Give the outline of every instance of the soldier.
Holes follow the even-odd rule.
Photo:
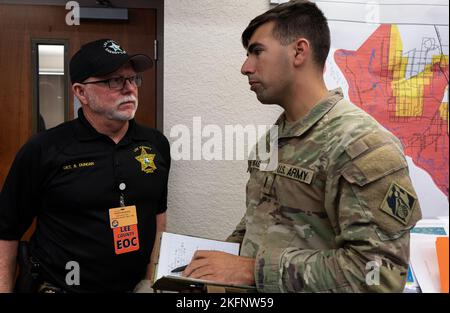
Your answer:
[[[248,55],[241,72],[248,77],[251,88],[263,104],[278,104],[285,110],[276,123],[279,128],[278,168],[272,172],[260,171],[259,162],[249,162],[250,178],[247,185],[247,212],[228,240],[242,243],[240,257],[218,252],[197,251],[183,275],[190,277],[239,284],[256,284],[258,292],[402,292],[406,281],[409,257],[409,231],[421,217],[420,206],[409,176],[407,164],[399,140],[363,111],[343,98],[341,89],[328,91],[323,80],[324,65],[330,48],[330,34],[326,18],[313,2],[290,0],[253,19],[241,36]]]

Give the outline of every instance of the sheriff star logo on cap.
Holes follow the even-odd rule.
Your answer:
[[[126,54],[126,51],[119,46],[116,42],[112,40],[109,40],[105,42],[104,45],[106,51],[112,54]]]

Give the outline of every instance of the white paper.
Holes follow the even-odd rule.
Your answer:
[[[437,257],[436,244],[437,237],[440,237],[448,235],[448,216],[447,218],[437,219],[427,219],[419,221],[411,232],[410,249],[410,262],[419,285],[423,293],[438,293],[441,291],[440,280],[439,266]]]
[[[425,237],[425,236],[411,240],[411,247],[410,251],[411,255],[411,264],[420,287],[423,293],[440,293],[440,283],[439,268],[436,250],[436,240],[434,236]]]
[[[208,239],[194,237],[170,233],[164,232],[161,237],[160,254],[158,264],[156,279],[158,279],[164,276],[180,276],[182,273],[171,273],[172,269],[189,264],[194,254],[198,250],[215,250],[237,255],[239,254],[239,244],[237,243],[226,242]]]

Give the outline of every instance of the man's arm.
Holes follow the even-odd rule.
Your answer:
[[[157,247],[154,245],[150,258],[150,262],[148,263],[146,272],[145,276],[134,288],[133,292],[138,293],[152,293],[153,291],[152,287],[154,267],[158,260],[156,259],[157,255],[157,250],[156,252]],[[157,237],[160,232],[166,231],[166,212],[157,215],[156,218],[156,231]]]
[[[156,252],[157,247],[154,246],[151,255],[150,261],[147,267],[147,271],[144,279],[153,280],[153,275],[154,265],[158,260],[156,259],[157,255],[157,250]],[[156,233],[158,234],[165,231],[166,229],[167,216],[165,212],[164,213],[158,214],[156,217],[156,224],[157,222]]]
[[[18,244],[18,240],[7,241],[9,240],[0,240],[0,293],[6,293],[13,292],[16,268],[16,263]]]
[[[236,227],[232,234],[226,239],[226,241],[231,242],[242,244],[244,236],[245,236],[246,228],[246,221],[245,216],[244,216]]]

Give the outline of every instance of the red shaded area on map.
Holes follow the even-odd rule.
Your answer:
[[[440,108],[447,83],[444,71],[448,77],[449,68],[447,63],[443,69],[438,62],[432,65],[431,70],[432,74],[430,84],[424,86],[422,116],[408,117],[397,116],[396,105],[396,98],[393,93],[394,69],[389,69],[389,60],[391,32],[391,25],[382,25],[365,41],[357,51],[343,50],[337,50],[334,56],[336,62],[346,78],[349,86],[349,96],[351,101],[370,114],[385,127],[400,139],[405,149],[405,153],[412,158],[415,164],[429,173],[440,190],[449,197],[449,147],[448,124],[447,120],[441,117]]]

